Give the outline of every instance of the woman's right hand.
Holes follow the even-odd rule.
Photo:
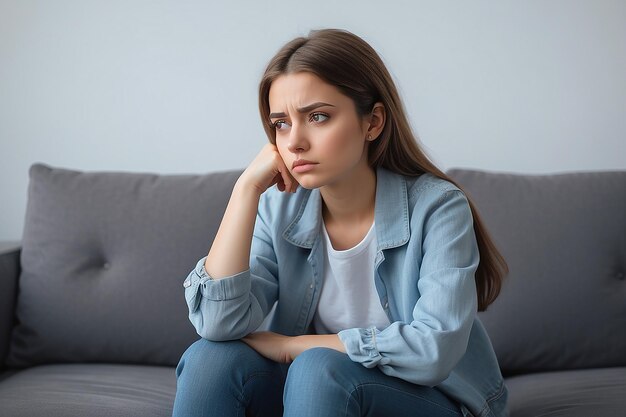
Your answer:
[[[299,184],[289,171],[276,146],[268,142],[241,175],[238,181],[257,191],[259,195],[275,184],[278,184],[278,189],[282,192],[286,191],[295,192]]]

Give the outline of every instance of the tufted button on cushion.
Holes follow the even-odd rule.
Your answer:
[[[202,175],[163,175],[123,172],[84,172],[34,164],[29,170],[30,180],[24,232],[22,242],[20,287],[16,309],[16,322],[6,363],[16,368],[56,362],[90,362],[135,363],[175,366],[186,348],[199,337],[189,320],[187,307],[181,285],[200,258],[206,255],[218,228],[234,184],[242,171],[215,172]],[[107,279],[93,279],[105,272]]]

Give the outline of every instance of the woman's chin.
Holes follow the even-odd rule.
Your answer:
[[[319,184],[318,181],[314,181],[305,179],[298,179],[299,187],[300,187],[311,190],[317,188],[318,188],[324,184]]]

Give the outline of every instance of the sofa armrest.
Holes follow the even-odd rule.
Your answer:
[[[8,351],[11,333],[14,323],[14,314],[18,285],[18,278],[20,274],[20,257],[21,249],[20,242],[0,242],[0,370],[5,369],[5,361]]]

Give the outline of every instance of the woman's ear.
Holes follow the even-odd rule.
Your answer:
[[[382,102],[376,102],[373,107],[369,117],[369,127],[367,133],[367,140],[372,141],[378,138],[382,131],[385,125],[386,115],[385,108]]]

